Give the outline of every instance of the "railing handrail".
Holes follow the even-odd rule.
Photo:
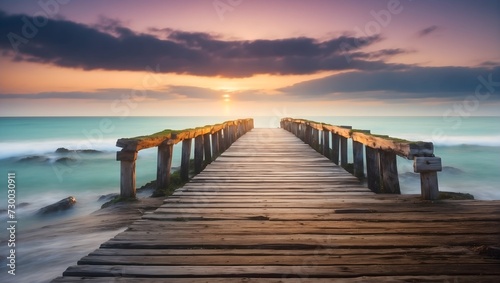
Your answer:
[[[353,174],[360,179],[364,179],[364,166],[363,145],[365,149],[368,186],[373,192],[400,193],[399,180],[397,169],[396,155],[414,161],[414,173],[420,173],[422,198],[431,200],[438,199],[439,195],[437,172],[442,170],[441,158],[435,156],[433,143],[420,141],[416,142],[372,134],[366,130],[357,130],[347,126],[336,126],[303,119],[283,118],[279,125],[294,134],[337,164],[347,168],[347,139],[353,139]],[[329,133],[332,137],[332,150],[330,148]],[[321,145],[319,131],[323,132]]]
[[[172,144],[176,144],[186,139],[190,139],[207,134],[213,134],[229,126],[237,126],[254,120],[250,118],[246,119],[241,119],[226,121],[222,123],[189,129],[177,130],[166,129],[166,130],[149,135],[130,138],[121,138],[116,141],[116,146],[122,148],[122,150],[131,151],[140,151],[140,150],[159,146],[168,139]]]
[[[414,141],[410,141],[392,137],[372,134],[364,130],[350,129],[339,126],[302,119],[287,118],[283,118],[282,121],[303,124],[318,130],[326,130],[345,138],[350,138],[354,141],[359,142],[367,146],[374,148],[392,152],[399,156],[412,160],[417,156],[424,157],[434,157],[434,147],[432,142]]]
[[[221,153],[225,151],[229,146],[241,136],[252,129],[254,126],[253,118],[228,121],[219,124],[209,125],[192,129],[176,130],[166,130],[149,135],[130,138],[124,138],[118,139],[116,145],[122,149],[117,152],[116,159],[121,162],[120,167],[120,196],[123,198],[135,198],[136,194],[136,177],[135,173],[137,156],[140,150],[154,147],[158,147],[157,170],[157,177],[156,184],[158,192],[169,187],[170,181],[173,146],[182,141],[182,152],[180,174],[182,181],[189,181],[189,171],[192,140],[194,139],[194,161],[195,173],[199,173],[203,168],[203,162],[210,163]]]

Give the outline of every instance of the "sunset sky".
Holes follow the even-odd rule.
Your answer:
[[[500,1],[496,0],[399,0],[302,1],[294,0],[195,0],[189,1],[71,0],[12,1],[2,0],[0,7],[0,116],[129,116],[205,115],[258,116],[353,115],[357,116],[388,115],[499,115],[500,103]]]

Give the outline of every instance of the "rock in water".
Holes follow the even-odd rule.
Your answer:
[[[92,149],[86,149],[76,150],[72,150],[62,147],[56,149],[55,153],[60,153],[64,154],[71,153],[92,153],[90,154],[97,153],[102,153],[101,151]]]
[[[78,161],[78,160],[73,158],[67,157],[61,157],[63,158],[59,158],[54,162],[59,163],[60,163],[68,165],[72,165],[77,163]]]
[[[70,208],[76,203],[76,198],[72,196],[63,199],[55,203],[42,208],[37,212],[37,214],[42,215],[69,209]]]
[[[33,156],[24,157],[18,160],[18,162],[46,162],[50,159],[48,157],[35,155]]]
[[[120,195],[117,193],[109,193],[111,194],[101,195],[98,200],[99,201],[108,201]]]

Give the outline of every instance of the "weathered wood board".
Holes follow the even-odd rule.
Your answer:
[[[405,282],[500,282],[500,260],[478,253],[490,246],[500,246],[500,201],[421,201],[419,196],[374,194],[354,177],[285,130],[277,129],[254,129],[235,142],[231,147],[182,188],[166,199],[161,207],[141,219],[69,268],[53,282],[178,282],[254,282],[275,283],[336,282],[345,283],[378,282],[396,283]]]

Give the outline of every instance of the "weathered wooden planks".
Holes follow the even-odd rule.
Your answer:
[[[305,259],[302,265],[285,266],[279,265],[267,265],[263,266],[255,265],[245,265],[239,266],[233,265],[227,266],[215,266],[211,265],[195,266],[173,266],[169,265],[161,266],[87,265],[80,265],[70,267],[62,274],[66,276],[89,276],[96,275],[104,277],[143,277],[150,278],[203,277],[207,278],[214,277],[220,277],[289,278],[294,278],[302,276],[306,277],[333,278],[352,277],[352,273],[361,276],[382,276],[395,275],[399,276],[406,275],[445,275],[450,273],[454,273],[458,275],[495,275],[500,276],[500,270],[496,264],[431,264],[432,268],[425,264],[411,265],[349,265],[327,266],[316,265]]]
[[[480,276],[452,276],[441,275],[437,276],[382,276],[376,277],[376,281],[370,281],[370,277],[348,278],[335,278],[335,283],[364,283],[375,282],[398,283],[418,282],[421,283],[449,283],[453,282],[466,283],[493,283],[497,282],[499,276],[490,276],[486,275]],[[205,283],[209,282],[216,283],[299,283],[332,283],[332,278],[311,278],[308,276],[299,276],[295,278],[227,278],[229,277],[220,278],[210,277],[209,279],[205,278],[169,278],[168,283]],[[127,278],[119,277],[109,278],[111,277],[97,278],[65,277],[54,280],[55,283],[68,282],[80,282],[103,283],[115,282],[136,283],[164,283],[166,279],[158,278]]]
[[[475,251],[478,246],[500,244],[500,201],[457,201],[423,202],[415,195],[374,194],[351,175],[290,134],[280,129],[254,129],[234,143],[228,150],[169,198],[155,212],[146,214],[137,222],[68,269],[55,282],[273,282],[297,283],[308,282],[322,283],[327,282],[353,283],[366,282],[496,282],[500,280],[500,261],[480,255]]]
[[[280,122],[280,127],[292,133],[317,150],[314,136],[311,140],[309,131],[316,135],[318,131],[323,131],[324,141],[331,131],[332,139],[332,154],[330,154],[328,144],[324,143],[322,151],[327,158],[331,157],[335,164],[338,164],[338,159],[340,154],[340,165],[345,168],[360,180],[364,179],[363,145],[366,147],[368,186],[375,193],[400,193],[396,161],[396,155],[415,161],[414,172],[420,173],[422,198],[426,200],[438,200],[439,194],[437,171],[441,171],[441,159],[434,156],[434,148],[432,142],[414,142],[382,135],[372,135],[369,130],[354,129],[350,126],[334,126],[303,119],[283,118]],[[353,156],[353,164],[348,163],[347,147],[349,138],[352,142]],[[298,127],[306,129],[306,134],[304,138],[294,129]]]

